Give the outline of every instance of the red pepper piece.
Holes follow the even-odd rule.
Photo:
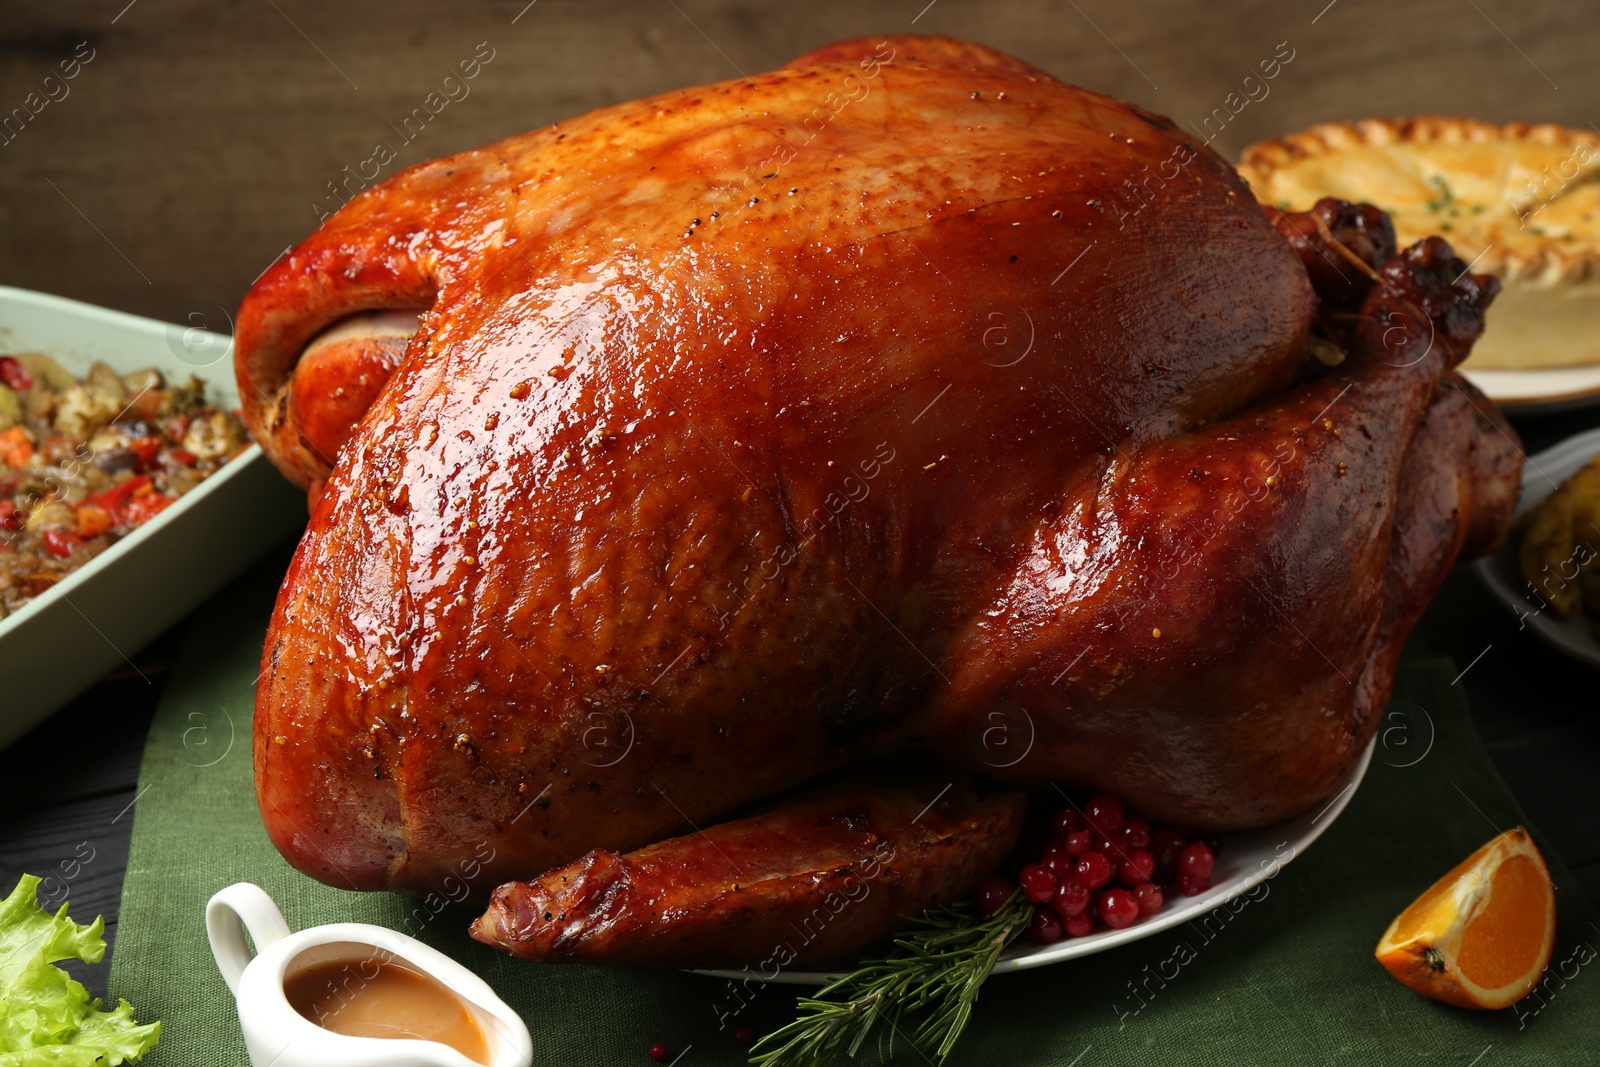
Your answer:
[[[28,390],[33,385],[33,379],[31,375],[16,359],[8,356],[0,356],[0,381],[15,391],[20,392]]]
[[[44,531],[43,536],[44,547],[50,554],[60,558],[68,558],[76,545],[81,544],[83,539],[75,534],[52,529]]]

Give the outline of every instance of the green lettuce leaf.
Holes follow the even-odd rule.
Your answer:
[[[74,923],[67,916],[65,903],[53,917],[37,905],[36,892],[40,879],[24,874],[9,897],[0,902],[0,1067],[108,1067],[135,1062],[159,1040],[160,1023],[138,1025],[126,1000],[113,1011],[102,1011],[100,999],[91,999],[85,987],[53,964],[66,958],[98,963],[105,952],[103,917],[86,926]]]

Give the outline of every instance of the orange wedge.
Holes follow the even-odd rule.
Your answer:
[[[1554,890],[1543,859],[1525,831],[1520,826],[1494,838],[1433,885],[1393,921],[1376,947],[1376,958],[1397,979],[1423,996],[1467,1008],[1496,1009],[1507,1007],[1526,996],[1538,982],[1551,957],[1555,925]]]

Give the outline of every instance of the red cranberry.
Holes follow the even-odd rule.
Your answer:
[[[1051,909],[1036,909],[1029,924],[1028,935],[1031,941],[1041,944],[1048,944],[1060,940],[1063,932],[1061,921]]]
[[[661,1043],[656,1043],[649,1047],[649,1055],[651,1059],[660,1062],[666,1062],[669,1058],[670,1054],[666,1046]]]
[[[1076,865],[1076,859],[1057,845],[1053,845],[1044,855],[1040,862],[1056,877],[1057,881],[1073,873]]]
[[[1179,855],[1188,844],[1188,839],[1180,830],[1169,826],[1161,826],[1152,831],[1150,849],[1155,859],[1157,874],[1164,878],[1171,876],[1175,871]]]
[[[994,914],[1011,898],[1016,888],[1011,882],[1003,878],[991,877],[980,883],[975,892],[975,906],[979,916],[986,917]]]
[[[1057,893],[1051,904],[1055,911],[1064,918],[1071,918],[1085,912],[1090,902],[1090,889],[1081,881],[1074,877],[1062,881]]]
[[[1092,852],[1080,857],[1075,872],[1079,880],[1092,890],[1097,889],[1106,884],[1112,876],[1112,868],[1110,863],[1102,853]]]
[[[1024,855],[1038,857],[1020,868],[1015,882],[997,876],[986,879],[975,889],[974,902],[980,916],[991,916],[1020,895],[1031,904],[1027,934],[1034,943],[1050,944],[1064,937],[1082,937],[1102,928],[1123,929],[1160,911],[1176,891],[1192,897],[1210,889],[1217,851],[1214,838],[1191,836],[1172,826],[1153,827],[1145,819],[1129,814],[1117,798],[1098,793],[1081,808],[1071,807],[1055,812],[1048,825],[1054,836],[1046,845],[1038,834],[1023,847]],[[1045,825],[1032,823],[1042,833]]]
[[[1127,889],[1113,888],[1102,893],[1097,902],[1097,911],[1102,921],[1110,928],[1121,929],[1131,925],[1139,918],[1139,907],[1133,895]]]
[[[1032,903],[1043,903],[1048,901],[1055,895],[1057,887],[1056,878],[1050,868],[1040,862],[1023,867],[1018,878],[1026,899]]]
[[[1180,879],[1186,876],[1200,880],[1208,880],[1214,871],[1214,853],[1205,843],[1197,842],[1186,846],[1179,857],[1176,869]]]
[[[1054,834],[1058,837],[1063,837],[1072,832],[1084,829],[1087,825],[1081,813],[1076,810],[1070,808],[1059,811],[1055,817],[1053,823]]]
[[[1118,872],[1119,879],[1123,885],[1131,888],[1151,881],[1154,871],[1154,858],[1150,852],[1140,849],[1136,849],[1128,853]]]
[[[734,1039],[737,1044],[744,1045],[750,1044],[753,1038],[752,1030],[748,1027],[740,1027],[735,1030]]]
[[[1147,882],[1136,886],[1131,891],[1139,909],[1139,913],[1142,918],[1151,916],[1160,910],[1164,903],[1164,897],[1160,888],[1152,883]]]
[[[1119,801],[1108,795],[1101,794],[1092,798],[1084,809],[1084,815],[1091,829],[1101,836],[1110,836],[1121,824],[1124,816],[1123,807]]]

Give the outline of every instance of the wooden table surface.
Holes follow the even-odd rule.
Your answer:
[[[271,262],[368,177],[632,97],[769,68],[836,37],[905,32],[951,33],[1001,47],[1065,78],[1195,124],[1221,105],[1263,58],[1293,52],[1266,94],[1232,117],[1212,144],[1231,159],[1247,143],[1323,120],[1426,112],[1589,125],[1600,121],[1596,20],[1585,4],[1537,0],[1114,2],[1110,0],[824,0],[768,5],[748,0],[472,0],[463,3],[158,0],[50,3],[0,0],[0,120],[25,108],[0,134],[0,283],[46,291],[176,322],[225,330],[244,291]],[[1421,628],[1430,645],[1471,666],[1462,679],[1487,747],[1518,798],[1594,899],[1600,899],[1600,675],[1547,650],[1490,601],[1470,573],[1457,569]],[[134,656],[149,684],[130,672],[107,679],[0,757],[0,890],[26,870],[43,876],[93,852],[69,887],[75,917],[104,913],[114,934],[142,743],[178,638],[174,632]],[[1517,420],[1531,451],[1600,422],[1600,410]],[[438,107],[451,69],[477,56],[479,73]],[[105,965],[79,970],[93,989],[103,990]],[[45,81],[76,58],[73,78]]]

